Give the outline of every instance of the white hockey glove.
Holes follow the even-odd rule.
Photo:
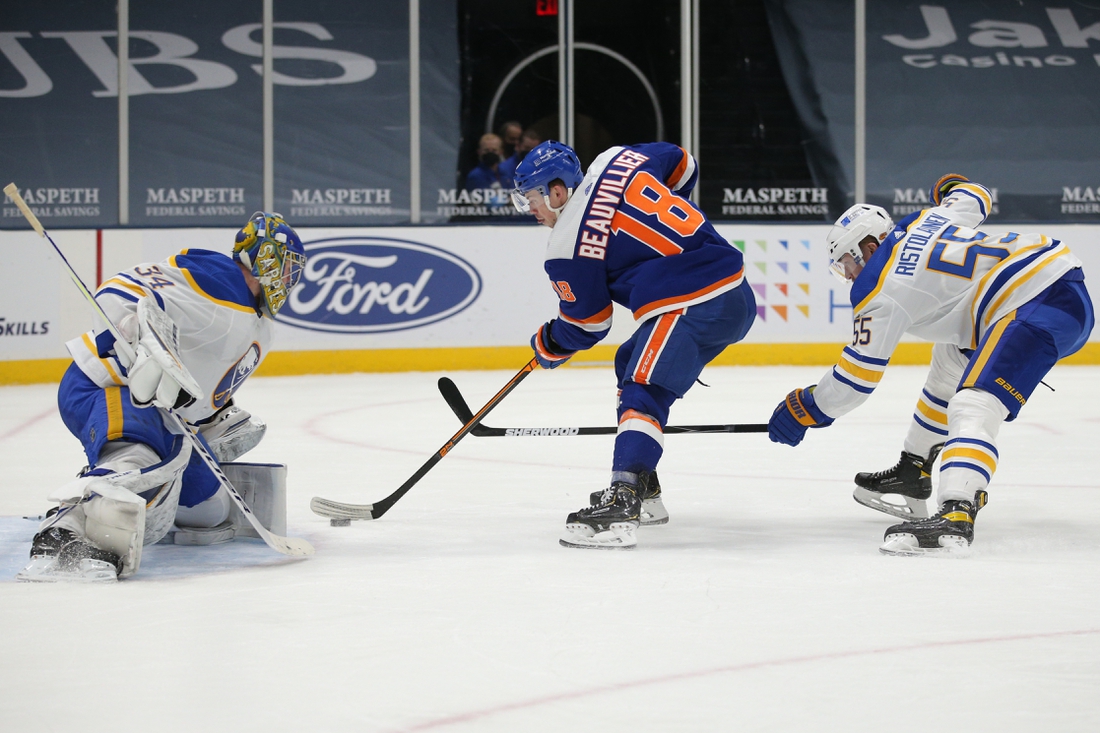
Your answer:
[[[204,393],[178,356],[178,327],[157,304],[153,297],[145,297],[139,301],[137,310],[138,338],[134,345],[135,357],[134,362],[128,373],[131,402],[138,407],[147,407],[151,404],[164,409],[178,409],[187,406],[204,397]]]

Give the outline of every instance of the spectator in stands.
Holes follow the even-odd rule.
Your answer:
[[[533,128],[527,128],[523,133],[515,147],[515,151],[512,156],[504,160],[501,165],[501,169],[505,176],[510,180],[514,178],[515,168],[526,155],[529,152],[542,142],[541,134]]]
[[[490,133],[484,135],[480,138],[477,152],[479,164],[468,173],[464,186],[466,190],[485,189],[500,189],[511,190],[513,185],[511,176],[505,176],[502,169],[503,153],[503,143],[498,135]]]
[[[498,134],[502,141],[503,145],[503,158],[508,158],[514,154],[516,147],[520,140],[523,130],[522,124],[515,120],[505,122],[499,127]]]

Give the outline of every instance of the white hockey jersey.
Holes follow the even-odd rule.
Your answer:
[[[119,324],[127,315],[136,313],[138,299],[152,296],[179,328],[179,356],[205,393],[204,399],[178,411],[181,417],[194,424],[208,418],[229,401],[230,397],[266,356],[274,331],[274,321],[262,316],[236,262],[224,254],[205,250],[185,250],[161,263],[140,265],[119,273],[102,284],[94,297],[114,324]],[[103,387],[127,385],[126,371],[113,352],[114,339],[109,330],[90,331],[65,344],[78,367],[94,382]]]
[[[852,285],[853,339],[834,368],[823,378],[814,391],[815,402],[829,417],[838,418],[861,404],[877,386],[895,348],[906,333],[937,343],[952,344],[962,349],[975,349],[988,330],[1000,319],[1033,298],[1082,262],[1064,244],[1043,234],[987,233],[975,229],[986,220],[993,202],[989,191],[981,185],[966,182],[953,188],[939,206],[916,213],[902,222],[889,234]]]

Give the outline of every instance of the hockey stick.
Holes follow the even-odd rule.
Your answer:
[[[159,408],[187,438],[240,511],[268,546],[285,555],[299,557],[315,554],[311,543],[299,538],[287,538],[272,533],[256,518],[246,502],[225,475],[216,461],[195,434],[194,429],[173,410]],[[117,327],[106,314],[90,290],[81,279],[58,246],[23,199],[14,183],[10,183],[3,190],[17,206],[36,232],[49,241],[65,265],[73,282],[103,321],[115,339],[115,349],[134,363],[135,354],[130,344],[121,334]]]
[[[472,414],[462,427],[407,480],[393,493],[381,500],[369,505],[347,504],[316,497],[311,500],[310,507],[318,515],[330,518],[332,526],[344,526],[352,520],[371,520],[380,518],[406,493],[441,460],[450,452],[459,441],[474,429],[480,419],[486,415],[498,404],[525,378],[538,366],[537,358],[532,358],[480,409],[476,415]]]
[[[533,428],[494,428],[479,423],[471,429],[471,433],[478,437],[500,437],[598,435],[618,434],[618,427],[555,427]],[[670,434],[758,433],[767,432],[767,424],[727,424],[723,425],[705,425],[665,426],[663,433]],[[438,389],[459,420],[468,423],[474,416],[454,382],[446,377],[442,377],[438,382]]]

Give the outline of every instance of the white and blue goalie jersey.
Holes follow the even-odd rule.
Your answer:
[[[814,390],[815,403],[829,416],[837,419],[862,403],[876,387],[896,347],[906,333],[937,343],[952,344],[962,349],[975,349],[984,336],[1002,318],[1035,297],[1067,273],[1083,264],[1066,245],[1043,234],[989,233],[978,230],[989,214],[993,200],[987,188],[971,182],[953,187],[940,205],[914,214],[899,223],[881,244],[852,286],[853,342],[844,350],[839,362]]]
[[[136,313],[139,298],[153,297],[179,328],[179,356],[205,393],[204,399],[178,411],[181,417],[194,424],[206,419],[228,402],[232,395],[265,357],[272,341],[274,324],[270,318],[263,317],[237,263],[224,254],[207,250],[189,249],[156,264],[142,264],[119,273],[101,284],[94,297],[114,324],[120,324],[126,316]],[[126,371],[113,351],[114,339],[109,330],[88,331],[65,344],[76,364],[93,382],[102,387],[127,385]]]

